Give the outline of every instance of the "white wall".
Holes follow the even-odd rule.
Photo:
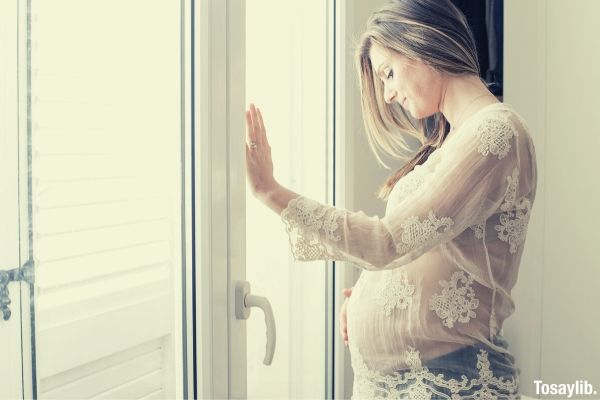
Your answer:
[[[541,358],[542,305],[542,295],[543,269],[545,257],[544,248],[544,229],[546,190],[545,160],[546,156],[545,139],[547,133],[545,116],[546,104],[546,79],[544,63],[546,53],[545,38],[545,23],[544,0],[538,0],[525,2],[505,1],[504,30],[504,101],[514,106],[527,122],[530,127],[535,146],[538,166],[538,186],[520,267],[518,280],[512,293],[514,297],[516,308],[515,313],[507,319],[504,325],[505,336],[521,370],[520,382],[523,393],[533,395],[534,391],[533,380],[540,378]]]
[[[505,26],[505,79],[506,101],[515,105],[520,110],[532,129],[538,158],[539,174],[538,193],[515,294],[518,308],[514,316],[506,322],[510,340],[523,368],[522,383],[524,392],[534,395],[534,378],[547,383],[571,383],[585,378],[600,391],[600,342],[599,310],[600,294],[598,290],[600,257],[593,250],[598,239],[599,202],[594,200],[600,192],[598,181],[591,173],[596,169],[595,154],[600,143],[600,122],[596,119],[598,103],[596,89],[600,83],[600,73],[598,69],[600,41],[597,35],[597,16],[600,11],[600,2],[589,0],[569,2],[539,0],[526,2],[508,1],[506,5]]]

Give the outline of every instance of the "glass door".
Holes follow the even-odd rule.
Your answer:
[[[323,202],[329,202],[332,149],[329,144],[328,105],[328,52],[333,50],[328,43],[328,3],[321,0],[285,2],[272,0],[246,3],[245,49],[246,53],[246,104],[253,103],[261,109],[272,153],[275,178],[284,186]],[[276,329],[275,351],[270,365],[263,364],[267,343],[265,317],[259,308],[253,308],[247,323],[247,395],[249,399],[278,398],[326,398],[327,333],[328,321],[333,318],[328,312],[328,293],[327,264],[323,262],[297,263],[291,256],[288,237],[280,217],[253,197],[248,189],[246,196],[246,279],[250,285],[252,294],[263,296],[270,302]]]
[[[332,351],[334,319],[332,312],[332,266],[324,262],[298,263],[293,260],[284,224],[280,217],[252,196],[246,181],[246,126],[245,111],[252,102],[261,108],[272,152],[275,178],[283,185],[320,201],[331,202],[333,167],[333,1],[314,0],[299,2],[224,0],[201,0],[197,15],[196,46],[197,107],[199,204],[196,213],[198,241],[196,254],[199,261],[197,315],[198,370],[199,398],[332,398]]]
[[[298,2],[225,0],[201,0],[198,16],[198,97],[201,206],[198,213],[199,218],[201,279],[199,285],[202,301],[198,309],[200,354],[198,379],[201,387],[200,398],[331,398],[332,351],[334,318],[332,314],[331,266],[324,262],[298,263],[293,260],[284,224],[280,217],[254,198],[247,187],[245,166],[246,130],[245,110],[253,103],[261,108],[272,152],[275,178],[286,187],[325,202],[331,202],[333,153],[332,128],[332,1],[313,0]]]
[[[17,59],[17,114],[10,119],[12,134],[3,133],[2,139],[15,151],[2,158],[2,186],[19,196],[2,198],[1,211],[10,223],[2,232],[2,251],[0,270],[21,264],[22,285],[27,296],[10,304],[13,315],[0,329],[3,346],[10,328],[11,348],[20,349],[13,326],[23,326],[22,382],[26,397],[45,398],[169,399],[188,396],[188,295],[187,291],[189,224],[185,224],[189,205],[186,168],[190,130],[186,119],[189,101],[184,85],[186,47],[183,11],[190,9],[187,1],[152,2],[107,0],[100,2],[69,0],[27,0],[11,2],[18,22]],[[18,286],[10,286],[11,298],[18,294]],[[18,235],[15,241],[15,215],[22,216],[16,223]]]

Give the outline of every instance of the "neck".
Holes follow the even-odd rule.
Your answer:
[[[442,98],[440,102],[439,109],[450,124],[452,132],[462,124],[462,122],[482,107],[492,103],[499,103],[496,98],[475,75],[470,75],[465,77],[453,77],[448,79],[447,83],[443,89]]]

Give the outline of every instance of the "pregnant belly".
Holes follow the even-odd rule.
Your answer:
[[[412,294],[416,292],[415,288],[404,284],[402,277],[397,274],[401,271],[397,271],[390,282],[390,276],[380,272],[372,274],[362,274],[349,299],[346,310],[347,318],[348,339],[361,354],[366,364],[373,368],[380,369],[389,363],[397,361],[399,357],[398,350],[404,348],[409,336],[411,326],[408,316],[412,308]],[[392,297],[384,290],[390,290],[396,296]],[[394,287],[386,287],[391,283]]]

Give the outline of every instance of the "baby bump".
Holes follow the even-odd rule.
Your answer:
[[[364,270],[356,283],[346,305],[346,313],[348,340],[357,344],[363,341],[359,338],[364,335],[364,327],[373,322],[372,316],[370,316],[371,312],[365,312],[368,308],[367,304],[365,303],[363,294],[365,282],[368,274],[366,274]]]
[[[414,297],[417,291],[415,285],[411,284],[405,272],[400,270],[379,271],[369,275],[361,275],[361,282],[357,289],[353,291],[347,304],[347,322],[348,340],[353,342],[365,354],[371,355],[377,359],[388,358],[395,348],[402,345],[407,340],[410,327],[409,315],[415,302]]]

